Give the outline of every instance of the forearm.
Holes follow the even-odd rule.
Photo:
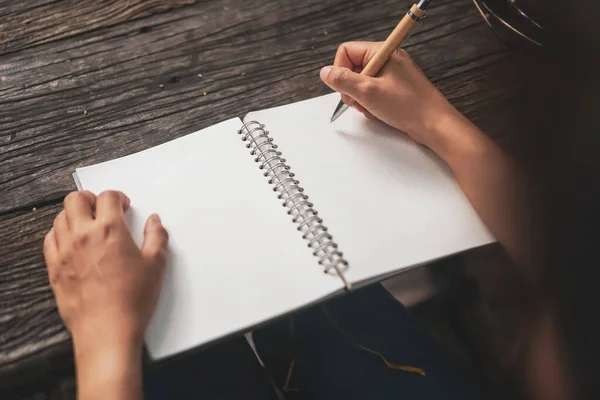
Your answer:
[[[79,400],[109,399],[114,400],[139,400],[143,399],[142,381],[141,346],[133,346],[129,345],[117,347],[110,347],[103,351],[93,344],[91,346],[79,345],[75,346],[75,352],[78,395]]]
[[[465,117],[456,111],[443,118],[435,128],[438,140],[430,146],[450,167],[463,191],[484,223],[512,258],[519,264],[530,267],[532,262],[531,253],[529,215],[527,207],[528,201],[523,178],[512,159]]]

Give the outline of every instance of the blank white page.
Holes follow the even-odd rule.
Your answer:
[[[153,358],[165,357],[244,329],[317,300],[343,287],[340,278],[325,275],[259,169],[237,132],[241,125],[240,119],[233,119],[137,154],[85,168],[77,169],[76,173],[82,187],[96,193],[109,189],[121,190],[130,196],[133,208],[128,212],[131,230],[137,242],[142,243],[144,222],[152,212],[158,213],[169,233],[169,256],[166,278],[157,308],[146,334],[147,345]]]
[[[414,143],[404,134],[380,122],[369,120],[353,109],[349,110],[333,124],[329,122],[340,95],[332,94],[302,102],[249,114],[244,120],[257,120],[265,124],[294,172],[350,264],[346,277],[353,283],[377,277],[471,248],[492,242],[493,239],[462,192],[444,163],[428,150]]]

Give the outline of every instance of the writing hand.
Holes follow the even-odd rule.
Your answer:
[[[404,50],[394,52],[378,76],[370,77],[358,74],[375,54],[381,43],[352,42],[341,45],[337,52],[333,66],[323,68],[320,75],[323,82],[340,93],[343,101],[347,103],[352,99],[358,103],[354,107],[370,118],[377,118],[389,125],[405,132],[415,141],[428,147],[447,163],[465,194],[483,221],[498,240],[518,264],[530,266],[534,264],[531,241],[533,236],[527,227],[528,211],[528,195],[525,183],[513,161],[491,140],[447,101],[439,90],[432,84]]]
[[[353,106],[370,118],[376,118],[406,133],[414,140],[435,150],[438,141],[437,126],[450,116],[455,116],[459,113],[454,108],[427,78],[404,50],[395,51],[377,77],[370,77],[359,74],[375,54],[382,43],[366,42],[351,42],[340,45],[336,54],[333,66],[324,67],[321,71],[321,78],[329,87],[341,93],[343,102],[349,103],[351,98],[358,103]]]

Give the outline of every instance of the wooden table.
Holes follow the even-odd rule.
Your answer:
[[[305,0],[223,0],[219,1],[167,0],[62,0],[0,1],[0,387],[19,372],[45,373],[55,360],[69,358],[70,340],[59,319],[48,283],[42,253],[42,239],[62,205],[63,196],[76,188],[71,175],[75,168],[140,151],[249,111],[284,104],[328,93],[318,78],[319,67],[331,63],[338,44],[351,40],[383,40],[410,6],[409,0]],[[499,43],[486,26],[470,0],[434,0],[425,24],[408,41],[405,47],[429,77],[457,107],[503,145],[511,144],[507,133],[514,124],[515,62],[520,59]]]

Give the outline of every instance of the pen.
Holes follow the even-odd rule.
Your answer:
[[[392,32],[370,61],[369,61],[360,74],[373,77],[378,74],[394,51],[399,48],[404,41],[408,38],[417,24],[425,15],[425,10],[431,0],[420,0],[418,4],[414,4]],[[340,100],[329,122],[333,122],[349,108],[354,104],[354,99],[349,105]]]

